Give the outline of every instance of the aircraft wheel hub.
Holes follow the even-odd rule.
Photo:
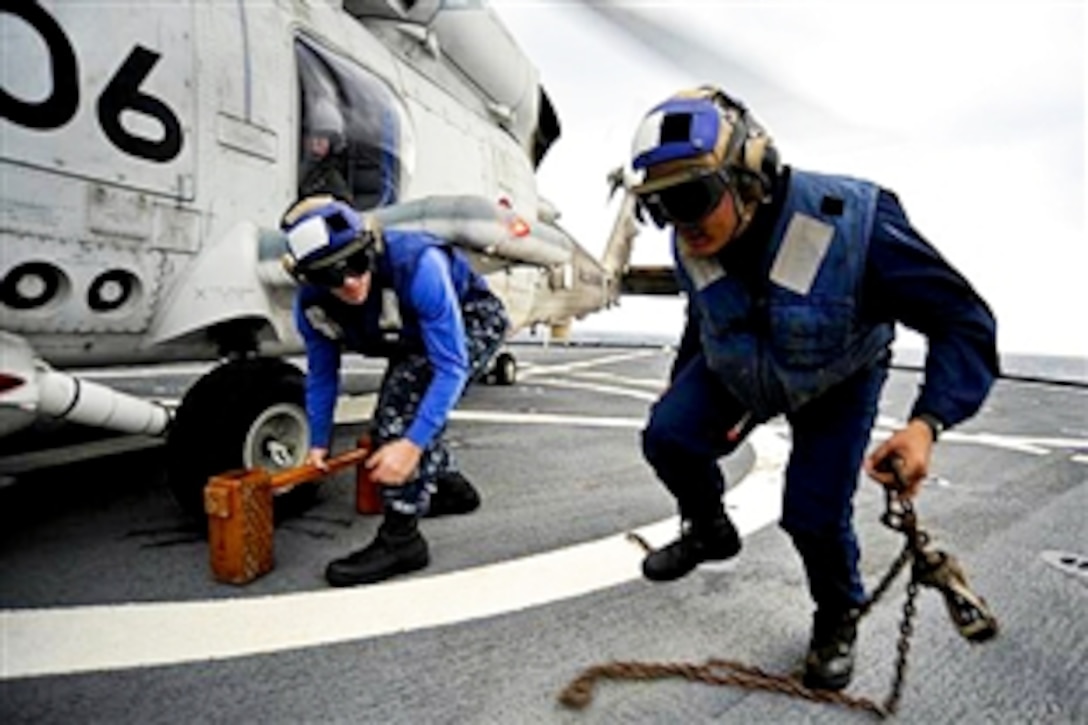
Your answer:
[[[301,464],[307,451],[309,430],[304,411],[295,405],[282,403],[270,407],[264,411],[253,421],[244,443],[244,463],[247,468],[258,467],[273,471],[291,467]]]

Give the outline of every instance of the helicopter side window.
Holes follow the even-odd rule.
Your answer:
[[[321,193],[333,194],[364,210],[395,203],[411,172],[412,146],[406,111],[387,85],[375,75],[316,45],[309,39],[299,37],[295,45],[299,72],[301,117],[298,187],[299,196]]]

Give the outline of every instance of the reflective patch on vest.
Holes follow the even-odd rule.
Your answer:
[[[807,295],[826,256],[834,233],[834,227],[819,220],[796,212],[791,220],[770,272],[771,281],[782,287],[801,295]]]
[[[727,275],[720,262],[715,258],[708,258],[694,257],[682,251],[680,257],[685,270],[691,279],[696,291],[700,291]]]
[[[305,317],[313,328],[323,336],[331,340],[340,340],[344,338],[344,332],[342,327],[330,317],[326,311],[321,307],[317,305],[313,305],[306,308],[304,312]]]
[[[379,321],[379,326],[382,331],[395,331],[399,332],[403,326],[403,322],[400,311],[399,299],[394,289],[383,289],[381,299],[381,311]]]

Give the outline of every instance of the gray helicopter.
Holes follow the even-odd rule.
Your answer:
[[[0,166],[0,435],[9,435],[47,417],[123,433],[168,437],[170,487],[184,508],[197,514],[208,475],[240,466],[280,470],[302,462],[309,434],[302,405],[303,371],[284,358],[302,351],[290,314],[294,283],[279,264],[285,241],[276,224],[318,164],[335,171],[354,205],[387,227],[428,228],[461,246],[503,300],[516,331],[541,325],[562,336],[573,320],[615,304],[625,280],[632,281],[633,197],[625,194],[601,259],[594,257],[558,224],[559,211],[538,193],[535,171],[561,132],[558,117],[532,63],[486,3],[380,0],[220,3],[206,2],[98,4],[42,0],[0,8],[3,42]],[[74,369],[178,361],[218,362],[188,390],[176,411],[76,375]],[[517,361],[505,350],[494,362],[492,380],[513,383]]]

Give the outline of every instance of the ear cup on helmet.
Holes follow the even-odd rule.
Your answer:
[[[725,120],[732,124],[734,137],[729,144],[736,147],[736,153],[726,157],[731,170],[737,179],[739,193],[744,201],[764,201],[770,194],[780,169],[780,161],[777,149],[763,127],[752,115],[746,106],[720,89],[710,86],[702,86],[701,91],[719,107]]]

